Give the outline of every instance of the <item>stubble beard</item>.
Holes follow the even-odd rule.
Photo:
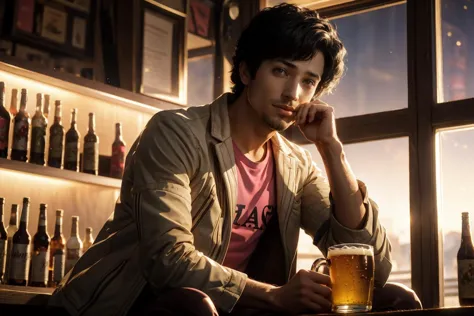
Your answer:
[[[286,130],[291,124],[286,122],[282,119],[273,117],[271,117],[268,115],[264,115],[263,118],[263,120],[268,127],[273,130],[278,132],[282,132]]]

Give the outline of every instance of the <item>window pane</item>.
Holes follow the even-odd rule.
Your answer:
[[[188,59],[188,106],[197,106],[206,104],[212,102],[213,98],[214,76],[214,68],[213,55],[206,56],[190,59]]]
[[[393,268],[389,281],[399,282],[411,287],[410,219],[409,192],[409,156],[408,137],[399,138],[345,145],[345,151],[347,158],[356,177],[364,182],[367,186],[370,197],[376,202],[380,209],[379,218],[386,230],[392,246],[392,260]],[[300,240],[299,249],[299,259],[302,263],[298,268],[308,269],[308,261],[305,257],[305,252],[312,251],[311,238]],[[323,175],[327,177],[320,155],[314,145],[305,145],[304,147],[310,151],[313,158],[323,171]]]
[[[468,0],[440,0],[441,10],[441,34],[438,38],[442,40],[442,51],[437,53],[442,53],[442,86],[440,87],[439,102],[452,101],[474,97],[474,1]]]
[[[336,110],[337,117],[344,117],[407,108],[407,63],[406,30],[406,4],[402,4],[332,20],[336,26],[340,36],[347,50],[346,67],[346,74],[341,80],[339,85],[331,95],[323,96],[321,99],[333,106]]]
[[[474,128],[460,129],[439,132],[438,137],[439,171],[438,176],[439,194],[438,199],[439,211],[439,226],[443,233],[444,279],[444,302],[445,306],[459,306],[457,280],[457,252],[460,246],[461,234],[461,213],[465,211],[469,211],[471,215],[471,223],[474,216],[473,209],[473,201],[474,183],[468,180],[469,175],[474,174],[474,161],[472,158],[474,154]]]

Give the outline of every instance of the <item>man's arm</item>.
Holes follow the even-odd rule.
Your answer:
[[[363,222],[366,214],[366,210],[359,187],[358,183],[345,157],[342,144],[338,140],[334,140],[332,143],[324,145],[322,144],[317,145],[318,150],[322,156],[331,190],[332,197],[335,205],[334,212],[335,216],[340,223],[345,226],[352,229],[359,229],[363,227]]]
[[[308,166],[308,177],[304,179],[301,209],[301,222],[303,229],[314,238],[314,242],[326,256],[328,248],[332,245],[342,243],[360,243],[369,244],[374,247],[375,263],[375,281],[377,285],[383,285],[387,280],[391,270],[390,255],[390,245],[384,229],[378,221],[378,208],[375,203],[368,198],[367,191],[363,183],[355,179],[345,158],[336,130],[334,109],[320,100],[316,100],[298,107],[295,120],[306,139],[316,145],[324,161],[329,180],[329,186],[312,160],[311,155],[307,152],[305,165]]]
[[[374,201],[370,199],[366,186],[362,181],[356,180],[360,192],[365,215],[357,229],[350,228],[340,222],[336,214],[336,209],[343,213],[344,209],[333,199],[331,199],[332,194],[330,185],[314,162],[309,152],[306,152],[305,163],[308,167],[309,172],[307,176],[304,180],[301,201],[301,225],[305,232],[313,238],[315,244],[326,257],[327,251],[330,246],[342,243],[359,243],[372,245],[374,248],[375,262],[375,282],[378,286],[382,286],[386,283],[391,271],[391,246],[384,227],[380,223],[378,219],[379,210],[378,206]]]

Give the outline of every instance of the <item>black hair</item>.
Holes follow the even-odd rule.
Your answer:
[[[239,73],[240,63],[245,62],[253,80],[259,67],[264,60],[279,58],[297,61],[304,61],[312,59],[319,52],[323,52],[325,64],[321,80],[316,89],[314,97],[320,96],[324,92],[330,92],[338,83],[344,72],[344,59],[346,51],[333,25],[327,19],[321,18],[316,11],[285,3],[269,8],[265,8],[256,15],[242,33],[237,43],[233,59],[231,78],[233,84],[232,91],[237,98],[245,88]]]

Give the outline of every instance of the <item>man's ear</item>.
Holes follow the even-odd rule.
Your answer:
[[[245,62],[241,62],[239,66],[239,73],[241,80],[244,85],[248,85],[250,81],[251,78],[249,70],[247,65]]]

